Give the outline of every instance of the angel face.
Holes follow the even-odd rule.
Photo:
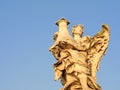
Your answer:
[[[72,32],[73,36],[78,35],[81,37],[83,33],[83,29],[84,29],[83,25],[75,25],[74,27],[73,25]]]

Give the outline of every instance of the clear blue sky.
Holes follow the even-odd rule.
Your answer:
[[[101,86],[104,90],[120,90],[120,69],[119,71],[120,65],[120,28],[120,0],[0,0],[0,90],[58,90],[61,86],[59,81],[55,82],[54,79],[53,65],[56,61],[52,55],[47,49],[53,44],[53,34],[57,31],[57,27],[55,23],[59,18],[64,17],[68,19],[71,23],[69,26],[69,31],[71,31],[72,26],[76,24],[83,24],[85,28],[84,35],[88,35],[93,36],[101,29],[101,24],[105,23],[109,25],[111,29],[111,37],[107,53],[103,58],[101,62],[101,67],[97,74],[98,81]]]

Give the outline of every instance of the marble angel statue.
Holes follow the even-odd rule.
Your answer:
[[[77,25],[73,26],[72,31],[73,38],[69,33],[68,30],[68,26],[69,22],[66,19],[62,18],[56,23],[58,26],[58,33],[57,31],[54,35],[54,43],[49,49],[57,60],[58,61],[54,64],[55,80],[56,80],[60,79],[63,86],[64,87],[59,90],[101,90],[101,89],[100,85],[97,84],[96,77],[97,70],[99,69],[101,59],[105,53],[108,46],[109,41],[110,37],[110,30],[108,26],[109,25],[104,24],[102,25],[102,29],[96,35],[92,37],[88,36],[82,36],[84,28],[83,25]]]

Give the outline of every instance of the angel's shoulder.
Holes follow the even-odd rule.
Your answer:
[[[83,40],[90,40],[92,38],[89,36],[85,36],[84,35]]]

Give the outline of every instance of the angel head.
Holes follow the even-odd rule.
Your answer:
[[[81,37],[82,37],[83,31],[84,30],[84,26],[80,24],[78,25],[73,26],[72,30],[72,34],[73,36],[78,35]]]

